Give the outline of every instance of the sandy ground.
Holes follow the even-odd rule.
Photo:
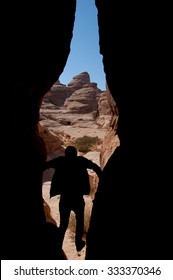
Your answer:
[[[63,249],[66,255],[69,260],[81,260],[85,259],[85,257],[86,247],[85,247],[78,253],[76,250],[74,240],[74,225],[75,217],[73,212],[71,212],[68,229],[67,229],[64,240],[63,245]],[[50,185],[51,181],[45,181],[43,184],[43,197],[46,202],[50,207],[51,211],[51,214],[53,218],[56,222],[58,227],[59,225],[59,200],[60,196],[59,195],[55,196],[50,199],[49,197]],[[85,220],[86,232],[87,230],[88,220],[88,216],[90,217],[91,212],[92,208],[92,199],[88,196],[84,196],[85,202]],[[87,220],[86,222],[86,218],[87,216]]]

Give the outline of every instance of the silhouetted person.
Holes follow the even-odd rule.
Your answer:
[[[54,168],[55,170],[52,180],[51,187],[53,192],[55,188],[57,192],[51,193],[50,191],[50,196],[60,194],[59,210],[60,214],[60,227],[59,225],[60,233],[60,240],[59,245],[62,247],[64,236],[69,222],[70,212],[73,210],[76,216],[76,231],[75,240],[76,250],[79,251],[85,246],[85,242],[82,238],[84,229],[84,213],[85,203],[83,195],[89,195],[90,189],[89,177],[88,174],[87,169],[92,169],[100,177],[102,172],[101,168],[96,164],[86,158],[82,156],[77,156],[77,149],[73,146],[68,146],[65,150],[65,156],[61,156],[46,162],[45,169]]]

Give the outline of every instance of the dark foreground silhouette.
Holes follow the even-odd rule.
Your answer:
[[[77,152],[76,148],[72,146],[68,146],[65,151],[65,156],[61,156],[46,162],[44,170],[50,168],[54,168],[55,170],[52,180],[50,193],[50,197],[60,194],[59,210],[60,214],[59,240],[59,244],[60,248],[62,248],[64,236],[69,222],[70,212],[74,211],[76,218],[76,231],[75,240],[76,250],[79,251],[85,246],[85,241],[81,238],[83,238],[84,225],[84,213],[85,203],[83,195],[89,195],[90,191],[90,187],[89,178],[88,174],[87,169],[91,169],[100,177],[102,173],[101,168],[96,164],[86,158],[82,156],[77,156]]]
[[[45,227],[45,231],[44,229],[45,235],[45,239],[44,254],[45,254],[44,258],[50,259],[67,260],[67,257],[64,252],[61,248],[60,249],[58,245],[59,239],[59,229],[55,224],[48,222],[46,222]]]

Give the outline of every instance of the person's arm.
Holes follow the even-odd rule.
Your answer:
[[[57,166],[59,163],[59,158],[56,158],[45,162],[45,164],[43,166],[43,171],[47,170],[45,169],[53,168],[57,168]]]
[[[100,178],[102,174],[102,171],[100,167],[95,163],[88,159],[84,158],[85,160],[86,168],[88,169],[92,169],[98,176]]]

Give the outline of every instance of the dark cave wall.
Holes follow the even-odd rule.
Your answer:
[[[70,51],[70,45],[73,33],[73,27],[75,16],[76,1],[72,0],[65,0],[55,4],[42,3],[38,9],[32,2],[28,5],[15,3],[14,7],[5,5],[3,7],[4,21],[5,30],[2,38],[3,44],[2,43],[3,50],[1,54],[2,59],[3,79],[3,103],[7,108],[8,112],[5,117],[6,127],[5,144],[4,171],[7,175],[2,192],[6,200],[5,213],[3,213],[3,224],[2,229],[6,243],[2,254],[4,258],[13,259],[19,258],[20,259],[40,259],[49,257],[45,252],[47,230],[45,228],[45,217],[42,199],[42,173],[40,168],[46,159],[47,153],[44,141],[39,137],[37,127],[39,116],[39,109],[42,98],[58,78],[63,71]]]
[[[171,219],[172,215],[171,190],[172,181],[170,164],[167,159],[167,155],[171,156],[171,143],[169,135],[172,125],[170,121],[171,117],[170,100],[171,96],[168,87],[167,69],[164,46],[162,41],[167,42],[166,36],[154,7],[150,3],[150,8],[138,4],[138,14],[134,4],[130,3],[126,5],[107,0],[95,0],[98,11],[98,18],[100,41],[100,51],[103,56],[103,64],[109,89],[119,109],[118,133],[120,140],[120,148],[116,149],[103,170],[103,178],[100,182],[93,206],[90,228],[88,233],[86,259],[148,259],[167,258],[172,247],[172,238]],[[46,151],[44,143],[37,133],[37,125],[39,114],[39,108],[42,97],[59,77],[65,66],[69,54],[75,16],[75,1],[63,0],[55,7],[51,4],[42,4],[38,11],[34,4],[27,6],[17,5],[3,8],[5,30],[2,34],[2,49],[1,53],[3,74],[2,85],[3,106],[8,107],[8,113],[5,117],[5,135],[3,144],[4,150],[2,174],[6,174],[6,178],[3,184],[2,193],[5,203],[2,214],[2,232],[5,242],[2,258],[12,259],[47,258],[44,248],[45,242],[45,218],[42,201],[42,174],[39,168],[46,159]]]
[[[165,55],[165,45],[169,40],[165,35],[163,20],[158,17],[158,10],[163,15],[159,6],[150,5],[150,7],[131,3],[115,3],[111,1],[104,1],[95,0],[98,11],[98,18],[100,41],[100,52],[103,56],[104,69],[109,89],[118,107],[119,112],[118,133],[120,140],[120,147],[115,150],[103,170],[103,178],[99,183],[98,190],[93,205],[91,220],[87,240],[86,259],[153,259],[172,258],[169,249],[173,244],[171,238],[172,231],[170,222],[172,214],[170,197],[171,193],[170,185],[172,181],[169,161],[167,159],[167,153],[172,154],[169,129],[171,122],[170,109],[169,104],[170,100],[167,75],[167,62],[163,59]],[[164,125],[164,132],[161,130]]]

